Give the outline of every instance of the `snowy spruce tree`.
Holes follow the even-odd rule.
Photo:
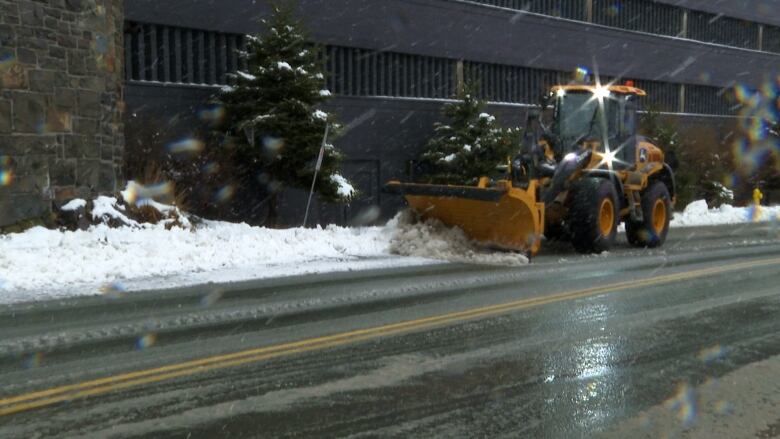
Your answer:
[[[448,123],[436,123],[434,136],[428,143],[420,161],[425,174],[421,179],[430,183],[471,185],[476,183],[481,176],[487,176],[495,174],[497,166],[507,162],[507,158],[515,154],[519,144],[520,130],[504,129],[498,126],[493,116],[484,112],[485,103],[474,96],[473,87],[468,86],[460,95],[458,102],[444,104],[443,113]]]
[[[337,127],[332,116],[318,108],[331,94],[326,88],[319,48],[309,44],[301,23],[293,16],[294,4],[289,1],[272,3],[273,16],[263,22],[265,30],[262,34],[246,36],[246,51],[240,54],[246,62],[246,70],[237,72],[232,86],[224,89],[218,99],[225,106],[227,127],[231,136],[242,185],[250,188],[259,182],[270,195],[270,220],[275,222],[276,194],[284,186],[309,190],[312,181],[323,137],[329,124],[328,142],[317,177],[315,190],[323,200],[342,202],[347,201],[356,194],[351,184],[338,173],[342,156],[329,141],[335,136]]]

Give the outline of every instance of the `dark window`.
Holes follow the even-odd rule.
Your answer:
[[[763,37],[763,50],[769,52],[780,53],[780,27],[770,26],[764,26]]]
[[[645,109],[666,112],[675,112],[679,111],[680,105],[680,85],[678,84],[644,80],[635,80],[635,86],[647,92],[647,96],[642,98],[641,102]]]
[[[686,37],[694,40],[714,43],[743,48],[758,49],[759,24],[731,17],[687,9],[650,0],[592,0],[592,21],[597,24],[611,27],[660,35],[682,36],[684,13],[688,12],[687,32]],[[471,0],[472,2],[582,21],[587,21],[586,0]],[[764,39],[764,50],[780,53],[780,29],[766,25]]]
[[[758,49],[758,24],[730,17],[697,11],[690,11],[688,19],[688,38],[696,40],[743,48]]]
[[[333,93],[350,96],[364,96],[368,95],[431,98],[450,98],[454,92],[453,80],[456,61],[448,59],[336,46],[328,46],[326,51],[328,55],[325,66],[329,87]]]
[[[228,74],[236,71],[241,63],[237,52],[243,48],[243,39],[240,35],[156,25],[128,22],[125,27],[125,75],[128,80],[197,84],[219,85],[228,83]]]
[[[585,0],[474,0],[475,2],[512,9],[577,20],[586,20]]]
[[[477,94],[479,98],[495,102],[524,103],[530,104],[537,103],[541,94],[555,84],[568,81],[569,74],[557,71],[514,66],[472,62],[465,62],[464,67],[464,74],[467,81],[475,83],[477,87]]]
[[[682,30],[682,22],[684,10],[681,8],[646,0],[593,0],[593,22],[598,24],[625,29],[663,35],[678,36]]]
[[[685,96],[685,112],[699,114],[726,115],[730,115],[734,113],[729,97],[728,89],[714,87],[694,85],[686,85]]]

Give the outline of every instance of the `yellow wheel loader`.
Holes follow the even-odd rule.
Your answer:
[[[628,241],[635,246],[654,247],[662,245],[666,239],[675,198],[675,181],[673,171],[664,161],[664,153],[647,138],[637,134],[638,100],[647,94],[631,84],[603,86],[574,84],[554,86],[539,107],[529,111],[521,152],[502,167],[500,175],[482,177],[476,186],[436,185],[389,181],[383,191],[404,196],[410,207],[423,218],[435,218],[448,225],[460,227],[471,239],[496,247],[523,252],[531,256],[539,250],[543,235],[547,239],[569,239],[577,251],[586,253],[606,251],[615,243],[619,223],[625,222]],[[542,119],[542,113],[552,107],[552,122],[546,125]]]

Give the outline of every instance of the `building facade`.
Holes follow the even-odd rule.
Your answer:
[[[737,111],[727,94],[736,83],[752,88],[780,73],[780,12],[772,0],[744,0],[729,2],[682,0],[299,0],[299,15],[310,31],[312,41],[324,46],[328,85],[335,97],[328,105],[346,127],[337,145],[347,154],[343,172],[357,184],[361,197],[348,206],[317,205],[317,221],[348,223],[372,206],[380,206],[383,218],[393,214],[401,201],[379,192],[383,182],[393,178],[408,178],[412,163],[431,133],[443,102],[453,95],[459,77],[480,79],[480,95],[490,102],[490,109],[504,125],[522,125],[526,110],[550,84],[567,80],[578,65],[587,67],[606,80],[626,77],[649,92],[645,104],[694,124],[709,124],[715,129],[734,117]],[[161,144],[192,135],[200,107],[242,64],[235,51],[243,46],[243,35],[263,31],[259,20],[269,12],[264,3],[251,0],[125,0],[124,61],[127,143],[141,143],[152,137]],[[293,224],[301,216],[306,194],[287,190],[282,214]]]

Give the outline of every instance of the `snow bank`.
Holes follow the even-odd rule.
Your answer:
[[[671,223],[671,227],[682,227],[716,225],[733,224],[752,222],[772,221],[777,220],[780,215],[780,206],[762,206],[757,209],[753,207],[736,207],[729,205],[724,205],[718,208],[709,209],[705,200],[698,200],[689,204],[682,213],[676,213],[674,218]]]
[[[404,265],[426,263],[419,259],[390,262],[389,245],[395,229],[386,227],[347,228],[334,226],[312,229],[299,228],[282,230],[220,222],[207,222],[192,231],[179,228],[167,230],[163,224],[113,228],[101,224],[84,231],[59,231],[36,227],[23,233],[0,236],[0,303],[63,295],[57,292],[64,289],[73,290],[67,294],[95,294],[106,284],[177,275],[178,280],[161,285],[172,286],[205,281],[203,275],[193,281],[182,275],[232,270],[232,276],[222,281],[262,277],[265,268],[275,276],[310,272],[350,270],[350,263],[367,258],[381,258],[389,265]],[[304,266],[311,261],[330,261],[342,264],[307,271]],[[152,283],[152,287],[161,287],[160,283]],[[280,271],[274,267],[289,267]]]
[[[446,227],[437,222],[416,223],[411,213],[404,212],[382,227],[343,227],[276,229],[221,222],[207,221],[192,229],[174,227],[166,230],[166,224],[143,224],[113,228],[100,223],[84,231],[60,231],[37,227],[18,234],[0,235],[0,303],[4,303],[79,295],[118,294],[141,289],[163,288],[211,282],[224,282],[301,274],[431,264],[444,261],[516,266],[529,262],[520,254],[481,249],[470,242],[460,230]],[[105,201],[106,215],[112,215],[110,199]]]
[[[395,227],[396,231],[390,243],[390,251],[395,254],[456,262],[513,266],[524,265],[529,262],[527,258],[519,253],[496,251],[481,248],[472,243],[461,229],[447,227],[437,220],[428,220],[424,222],[418,222],[414,220],[414,215],[409,212],[403,212],[388,224]]]

